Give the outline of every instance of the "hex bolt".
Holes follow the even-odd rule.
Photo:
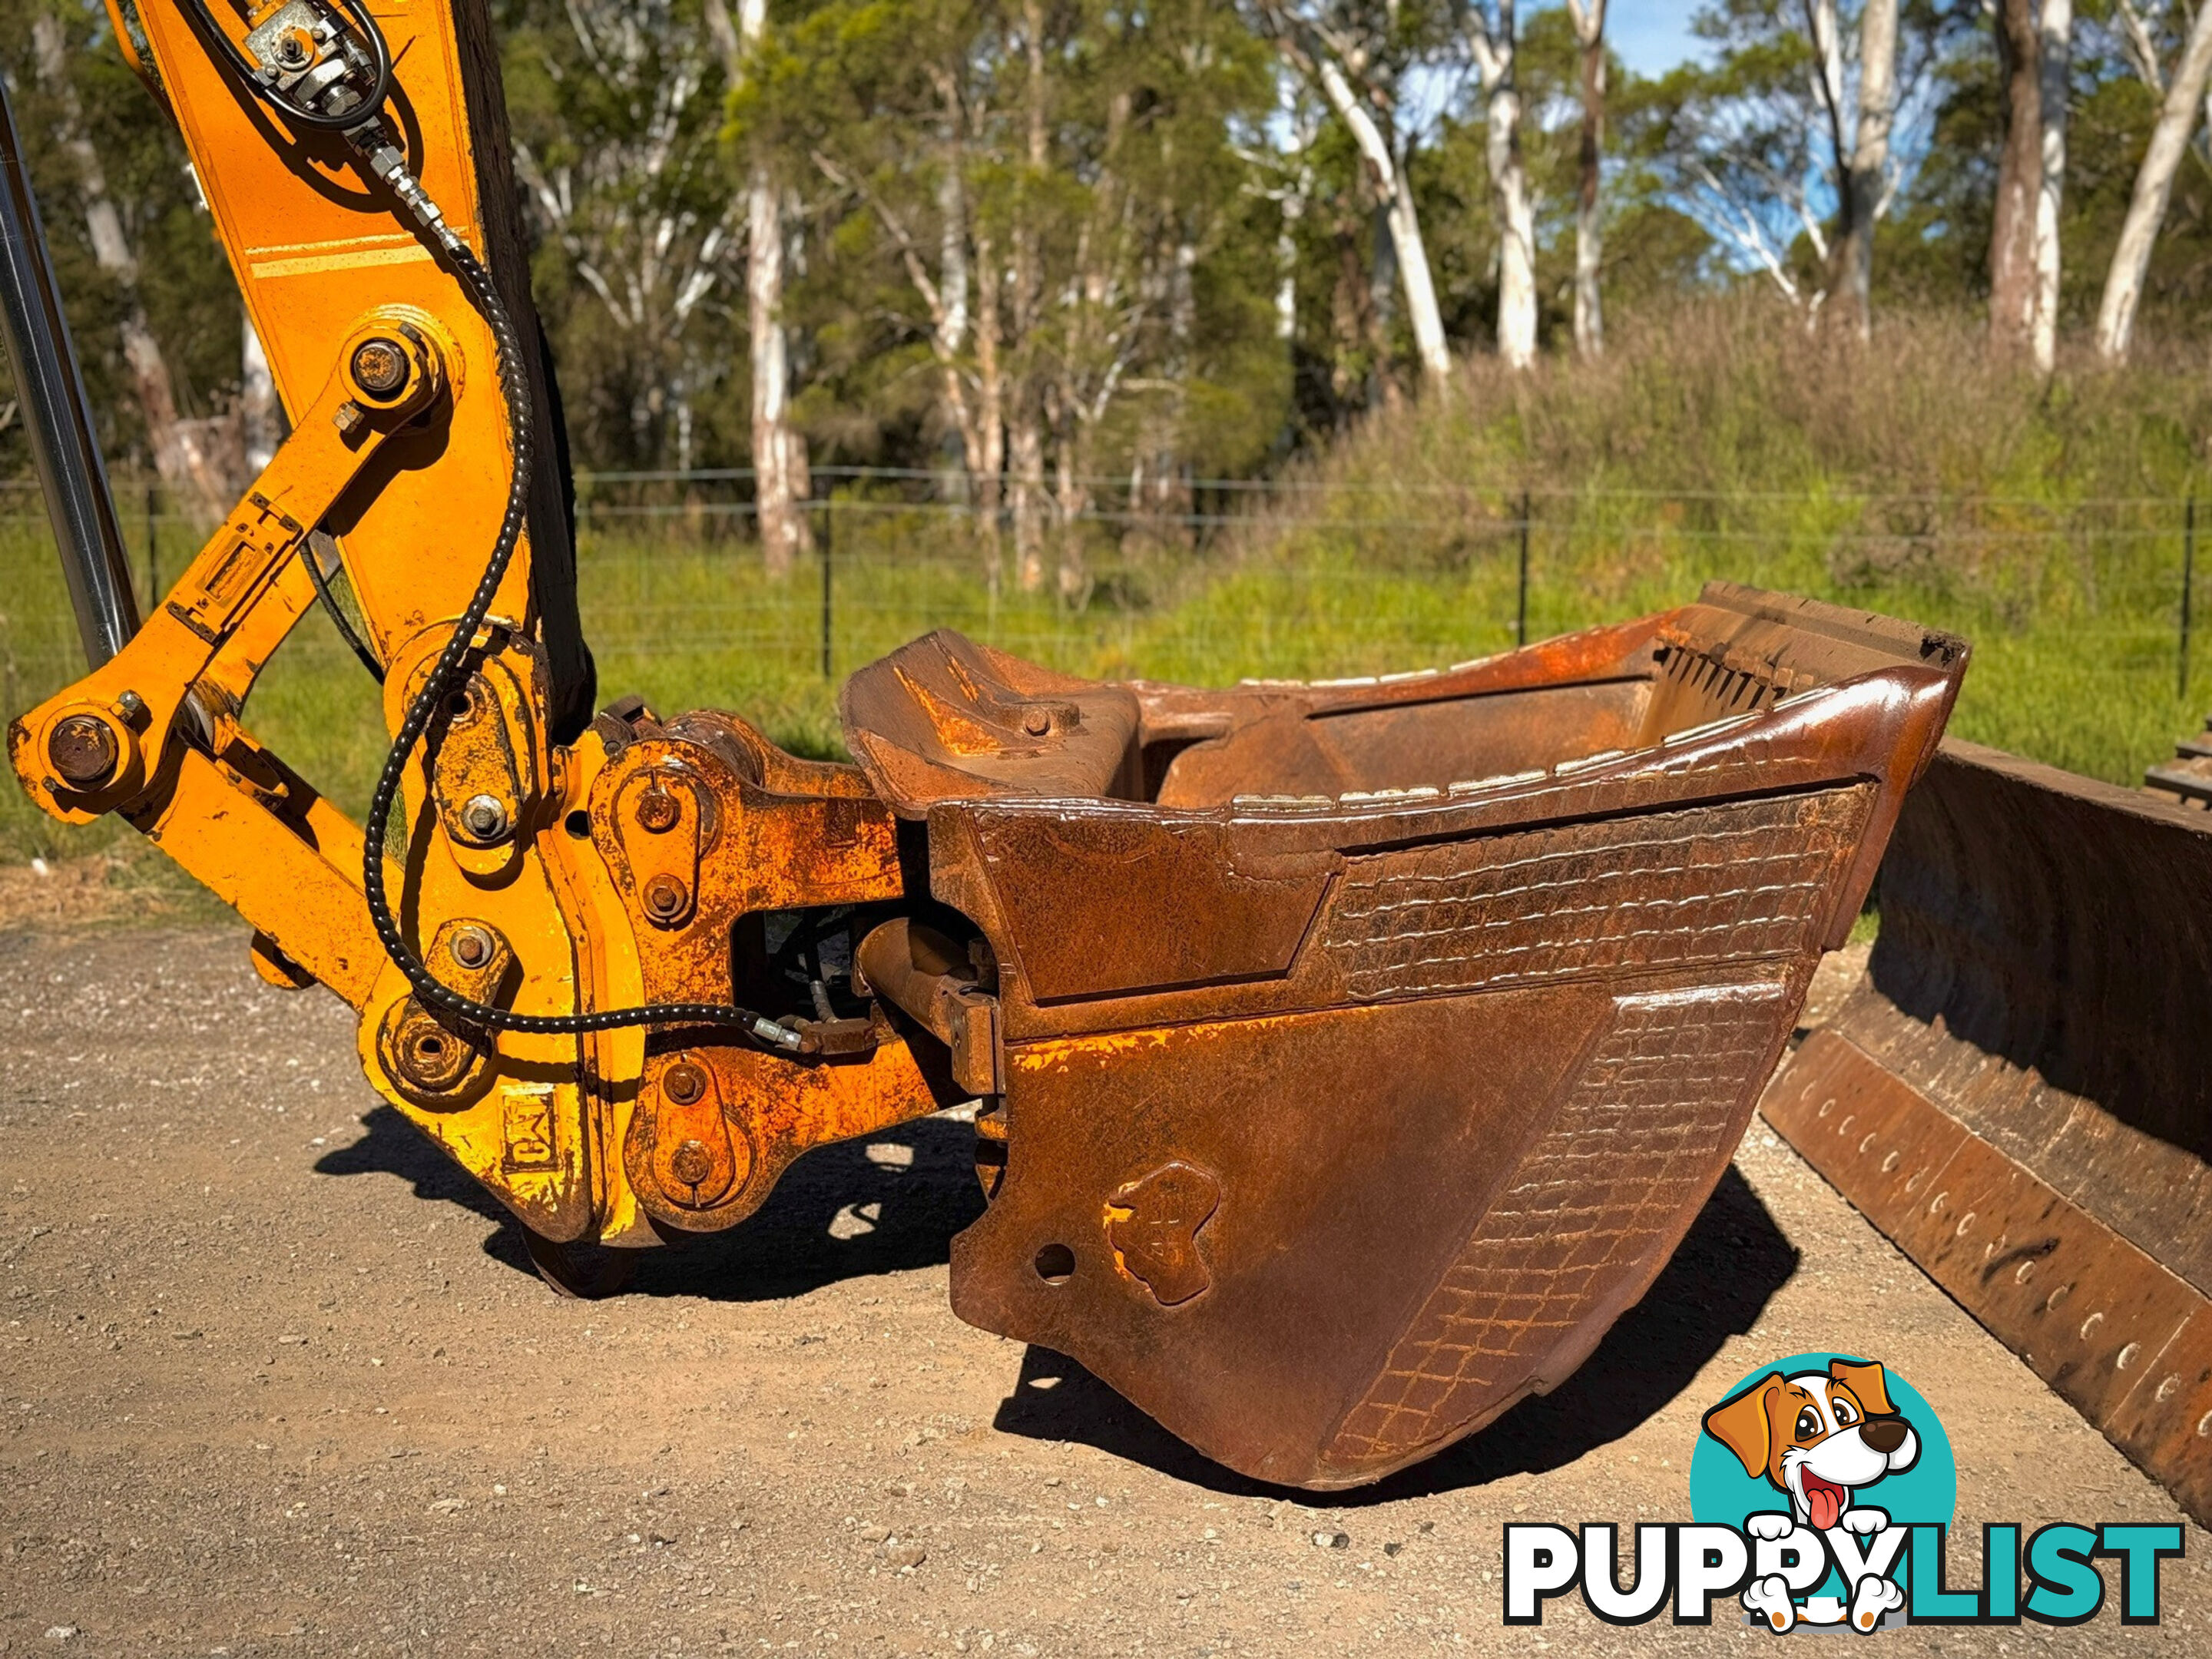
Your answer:
[[[682,1142],[670,1158],[670,1170],[678,1181],[688,1186],[696,1188],[705,1182],[713,1169],[707,1146],[698,1139],[693,1137]]]
[[[353,381],[363,393],[380,402],[394,401],[405,391],[410,377],[410,365],[407,350],[398,341],[379,336],[362,342],[354,350],[349,367]]]
[[[349,399],[340,404],[332,415],[333,423],[342,437],[351,438],[364,424],[367,412],[360,403]]]
[[[656,780],[641,793],[636,805],[635,816],[640,825],[650,833],[659,834],[674,828],[680,817],[681,809],[676,796]]]
[[[112,777],[120,758],[119,746],[108,724],[88,714],[67,716],[57,723],[49,736],[47,746],[49,759],[64,781],[78,788],[95,788]]]
[[[664,873],[653,877],[647,883],[642,894],[644,906],[649,915],[660,922],[670,922],[683,914],[689,902],[689,893],[684,883],[674,876]]]
[[[466,969],[477,969],[486,966],[493,958],[495,950],[495,942],[489,928],[473,922],[458,925],[450,937],[448,949],[456,963]]]
[[[672,1065],[662,1078],[662,1091],[668,1099],[678,1105],[690,1105],[701,1099],[706,1091],[707,1081],[704,1071],[696,1064],[686,1061]]]
[[[460,815],[462,824],[469,835],[479,841],[488,842],[503,836],[508,827],[508,817],[506,807],[498,799],[489,794],[478,794],[469,799],[463,805]]]
[[[1042,708],[1031,708],[1024,714],[1022,723],[1024,731],[1032,736],[1042,737],[1049,733],[1052,723],[1049,711]]]

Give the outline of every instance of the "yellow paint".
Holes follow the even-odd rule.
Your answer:
[[[1103,1065],[1142,1051],[1218,1041],[1232,1031],[1242,1033],[1287,1029],[1319,1019],[1341,1019],[1346,1011],[1335,1010],[1310,1013],[1286,1013],[1134,1030],[1113,1031],[1033,1042],[1007,1048],[1006,1060],[1014,1070],[1032,1073],[1062,1071],[1079,1058]]]
[[[246,918],[283,954],[358,1010],[363,1066],[377,1091],[532,1227],[552,1238],[654,1242],[624,1158],[647,1058],[640,1028],[579,1037],[499,1033],[480,1092],[425,1108],[385,1075],[377,1034],[410,988],[377,941],[361,889],[362,831],[253,738],[238,719],[264,666],[315,598],[298,549],[343,495],[343,562],[386,678],[386,729],[396,729],[427,665],[446,642],[493,548],[512,476],[508,426],[489,327],[458,283],[356,166],[307,165],[270,143],[280,130],[219,70],[178,0],[144,0],[140,8],[162,104],[178,123],[292,423],[281,451],[120,655],[11,726],[9,757],[22,786],[47,812],[71,823],[118,813]],[[457,841],[434,809],[419,751],[403,781],[406,841],[388,868],[387,887],[422,949],[451,921],[480,922],[504,939],[516,967],[506,1000],[519,1012],[559,1015],[654,1000],[730,999],[728,924],[745,910],[886,901],[902,894],[894,824],[854,769],[799,763],[758,738],[761,783],[718,773],[713,897],[726,911],[697,930],[652,928],[598,842],[564,827],[593,802],[609,761],[596,736],[558,752],[549,743],[550,698],[532,654],[496,643],[529,618],[532,551],[526,538],[493,605],[474,684],[496,705],[501,745],[471,773],[441,755],[440,798],[494,782],[514,797],[521,836],[489,849]],[[923,1115],[935,1104],[903,1043],[887,1043],[868,1061],[826,1064],[757,1054],[735,1038],[711,1049],[762,1161],[728,1223],[757,1205],[782,1167],[811,1146]],[[411,159],[452,227],[483,252],[459,43],[449,0],[377,9],[391,41]],[[372,408],[348,377],[354,347],[371,333],[416,342],[416,374],[400,401]],[[52,774],[53,728],[73,715],[100,723],[122,760],[100,787],[74,792]],[[367,465],[404,430],[397,465]],[[702,769],[713,757],[698,745],[678,745]]]
[[[362,249],[349,252],[252,261],[247,268],[254,277],[264,279],[312,275],[326,275],[339,271],[431,260],[433,257],[426,247],[417,244],[407,246]]]

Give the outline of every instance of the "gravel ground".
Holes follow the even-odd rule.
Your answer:
[[[1754,1129],[1674,1263],[1571,1382],[1443,1457],[1370,1490],[1321,1502],[1251,1484],[1198,1458],[1070,1362],[963,1327],[945,1309],[946,1238],[978,1211],[963,1124],[936,1119],[805,1159],[747,1227],[684,1253],[656,1255],[620,1301],[563,1304],[540,1287],[497,1211],[362,1083],[347,1013],[331,999],[264,988],[234,930],[116,928],[0,936],[0,1653],[96,1655],[1250,1654],[1698,1650],[1766,1641],[1719,1610],[1712,1628],[1613,1628],[1556,1602],[1540,1632],[1503,1628],[1497,1575],[1502,1521],[1687,1519],[1686,1469],[1701,1412],[1754,1364],[1809,1348],[1878,1355],[1929,1395],[1961,1457],[1957,1577],[1973,1572],[1980,1520],[2172,1521],[2172,1503],[1929,1283],[1763,1127]],[[2212,1651],[2212,1539],[2191,1528],[2186,1561],[2168,1564],[2163,1627],[1892,1632],[1895,1650]]]

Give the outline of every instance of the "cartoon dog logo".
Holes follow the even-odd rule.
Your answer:
[[[1920,1455],[1920,1437],[1892,1404],[1882,1364],[1836,1358],[1823,1371],[1771,1372],[1705,1413],[1703,1426],[1739,1459],[1747,1474],[1763,1480],[1789,1499],[1789,1511],[1751,1515],[1745,1524],[1754,1538],[1779,1540],[1801,1524],[1826,1534],[1835,1529],[1870,1536],[1889,1528],[1887,1511],[1859,1501],[1859,1494],[1887,1476],[1911,1468]],[[1902,1605],[1902,1589],[1885,1576],[1871,1572],[1853,1584],[1848,1616],[1854,1627],[1869,1632],[1889,1607]],[[1744,1607],[1780,1632],[1796,1622],[1796,1610],[1781,1578],[1757,1580],[1742,1593]],[[1804,1610],[1809,1622],[1827,1622],[1844,1610],[1808,1607]]]

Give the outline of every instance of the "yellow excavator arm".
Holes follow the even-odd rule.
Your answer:
[[[112,0],[118,40],[181,131],[291,422],[291,436],[143,626],[137,619],[10,128],[7,328],[93,667],[9,728],[9,758],[30,796],[67,823],[119,814],[242,915],[264,977],[329,988],[355,1008],[370,1083],[513,1211],[556,1285],[591,1292],[629,1249],[740,1223],[806,1150],[972,1101],[988,1212],[954,1243],[953,1304],[973,1322],[1073,1353],[1201,1449],[1253,1475],[1322,1487],[1362,1482],[1434,1451],[1567,1375],[1655,1276],[1724,1168],[1821,954],[1850,929],[1907,787],[1931,756],[1966,661],[1961,641],[1881,617],[1717,586],[1680,609],[1434,673],[1215,690],[1075,680],[942,633],[854,675],[842,705],[854,765],[797,760],[733,714],[594,705],[547,363],[530,303],[495,48],[482,0],[411,3]],[[365,821],[354,823],[243,723],[253,682],[294,625],[343,574],[392,741]]]

